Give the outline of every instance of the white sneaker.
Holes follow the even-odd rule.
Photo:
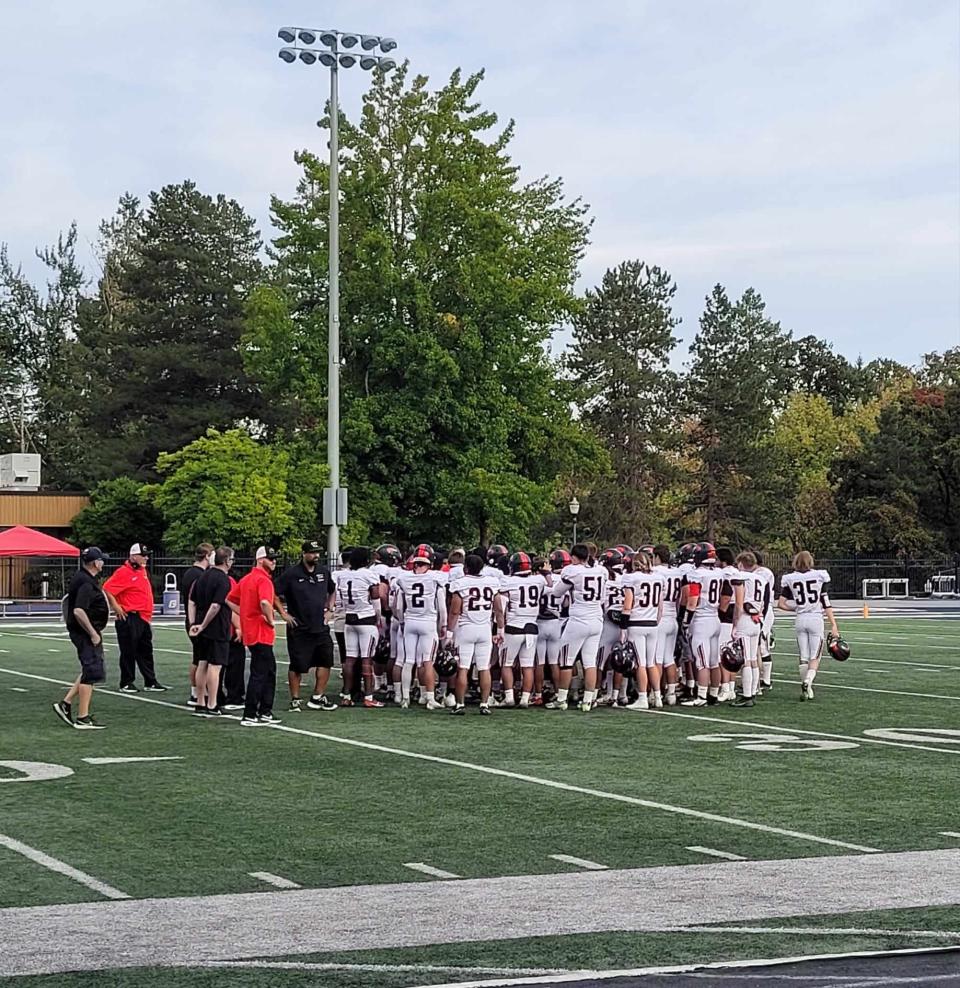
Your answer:
[[[518,704],[519,708],[523,708],[524,709],[529,708],[530,704],[529,700],[522,698],[521,699]]]
[[[410,705],[409,699],[402,699],[400,705],[400,709],[409,709]]]
[[[675,693],[673,694],[668,694],[665,698],[665,702],[667,706],[673,706],[677,704],[677,698]]]
[[[427,706],[429,697],[426,691],[422,691],[418,700],[418,704],[421,706]]]
[[[456,705],[456,700],[455,695],[451,693],[447,693],[444,699],[443,704],[444,708],[454,708]]]
[[[511,692],[506,694],[503,701],[499,705],[506,708],[511,708],[516,706],[516,702],[514,694]]]
[[[627,704],[624,709],[633,710],[645,710],[649,709],[648,699],[644,696],[639,698],[632,703]]]
[[[701,707],[706,706],[707,702],[705,698],[697,696],[692,698],[681,700],[679,705],[694,707]]]
[[[432,695],[428,695],[424,704],[427,710],[435,710],[442,709],[444,705],[436,701],[436,700]]]
[[[662,697],[658,692],[653,695],[653,701],[651,706],[656,709],[660,709],[664,706]]]

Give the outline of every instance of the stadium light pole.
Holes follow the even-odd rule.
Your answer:
[[[392,38],[333,29],[326,30],[283,26],[277,35],[286,45],[277,53],[288,65],[298,60],[309,66],[318,63],[330,69],[330,122],[328,294],[328,425],[327,448],[330,485],[323,493],[323,517],[328,529],[328,555],[332,564],[336,563],[340,552],[339,539],[340,526],[347,523],[347,489],[340,487],[340,327],[339,304],[339,114],[338,77],[340,68],[350,69],[357,64],[366,71],[377,69],[386,72],[396,67],[395,59],[373,54],[377,48],[385,54],[396,48],[396,41]],[[359,43],[361,54],[350,52]]]
[[[580,503],[574,494],[568,505],[569,510],[573,520],[573,544],[577,544],[577,521],[580,509]]]

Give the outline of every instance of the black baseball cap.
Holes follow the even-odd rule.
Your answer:
[[[80,557],[83,563],[88,563],[100,560],[105,562],[109,560],[109,556],[96,546],[91,546],[82,550]]]
[[[323,551],[320,543],[316,540],[306,540],[302,543],[301,550],[302,553],[320,553]]]

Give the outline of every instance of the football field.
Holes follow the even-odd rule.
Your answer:
[[[960,620],[940,615],[840,619],[854,655],[846,664],[824,659],[812,702],[800,703],[791,621],[778,620],[773,690],[748,709],[548,711],[497,710],[489,718],[397,709],[286,713],[286,664],[279,663],[277,704],[282,726],[241,731],[237,718],[196,719],[185,705],[189,647],[180,622],[156,625],[157,670],[167,694],[119,695],[114,631],[107,631],[109,687],[94,693],[94,712],[107,731],[71,731],[50,709],[77,672],[75,653],[59,623],[0,622],[0,945],[0,976],[19,986],[156,985],[328,986],[531,983],[692,964],[960,945]]]

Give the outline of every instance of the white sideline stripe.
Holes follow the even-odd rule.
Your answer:
[[[957,939],[960,946],[960,931],[918,930],[906,930],[871,928],[801,927],[699,926],[679,926],[669,930],[658,929],[657,932],[719,933],[768,934],[795,934],[805,936],[827,935],[832,936],[888,936],[939,939]]]
[[[940,833],[940,835],[960,839],[960,832],[955,832],[945,831]]]
[[[732,861],[742,861],[747,859],[743,856],[703,846],[695,846],[686,846],[687,850],[707,855]]]
[[[280,889],[298,889],[302,887],[299,884],[285,878],[266,872],[250,872],[249,876]]]
[[[81,759],[87,763],[93,765],[99,765],[151,762],[177,760],[183,760],[183,756],[144,756],[142,757],[85,757]]]
[[[869,641],[861,640],[855,643],[853,639],[849,639],[851,644],[880,645],[887,647],[918,649],[918,645],[914,643],[900,643],[871,638]],[[926,649],[946,650],[956,652],[956,647],[948,645],[947,646],[941,645],[923,644],[919,647]]]
[[[11,691],[25,693],[29,691],[24,688],[20,687],[10,687]]]
[[[189,964],[170,966],[240,969],[267,969],[282,970],[363,972],[376,973],[424,973],[469,972],[479,974],[523,976],[552,975],[569,973],[569,969],[531,968],[503,968],[499,967],[417,964],[357,964],[326,962],[252,961],[210,960]]]
[[[960,701],[960,696],[947,695],[941,694],[931,694],[873,688],[859,687],[854,687],[832,683],[819,683],[817,687],[875,693],[921,698],[927,698],[945,700]]]
[[[754,727],[786,734],[796,734],[849,741],[857,743],[885,745],[939,753],[960,754],[960,749],[934,747],[906,742],[889,741],[867,736],[853,736],[834,733],[750,722],[736,718],[724,718],[702,714],[684,713],[658,708],[655,712],[658,716],[686,718],[706,722]],[[820,684],[821,688],[833,684]]]
[[[607,870],[608,866],[585,859],[573,856],[561,854],[551,854],[548,857],[554,860],[583,868],[589,870]]]
[[[461,877],[453,873],[436,868],[421,862],[410,862],[408,863],[403,863],[403,867],[426,874],[433,877],[444,879],[456,879]]]
[[[272,730],[313,737],[335,743],[468,770],[504,778],[509,778],[541,786],[595,797],[715,822],[866,853],[880,853],[880,849],[745,820],[625,795],[612,793],[481,765],[334,736],[282,724],[271,727]],[[164,706],[190,715],[190,709],[167,701],[109,690],[99,690],[100,695],[114,696]],[[31,679],[69,686],[69,682],[19,671],[0,668],[0,672]],[[736,719],[730,720],[679,714],[667,714],[707,721],[714,720],[724,723],[764,727]],[[858,738],[853,740],[870,742],[878,739]],[[782,733],[795,733],[791,730],[776,727]],[[918,749],[921,745],[899,745]],[[797,732],[817,735],[819,732]]]
[[[651,967],[614,970],[574,972],[546,977],[535,977],[506,980],[490,980],[409,986],[409,988],[495,988],[499,986],[532,985],[547,985],[588,980],[605,980],[652,975],[696,973],[713,970],[742,969],[778,966],[808,962],[918,955],[944,952],[941,947],[924,947],[877,951],[863,951],[839,953],[802,955],[798,956],[688,964],[664,967]],[[856,983],[884,986],[903,982],[881,975],[869,981]],[[927,980],[946,980],[957,976],[953,973],[948,975],[926,975]],[[815,980],[826,981],[832,976],[819,975]]]
[[[6,835],[0,834],[0,845],[5,847],[52,871],[63,875],[110,899],[118,900],[131,898],[127,894],[57,859]]]

